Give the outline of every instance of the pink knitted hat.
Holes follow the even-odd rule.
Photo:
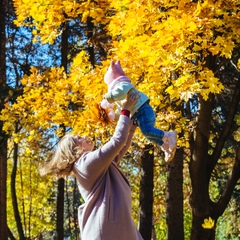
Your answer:
[[[108,69],[107,70],[106,74],[104,76],[104,82],[109,85],[111,82],[121,76],[126,76],[122,68],[119,60],[117,61],[116,62],[116,63],[112,60]]]

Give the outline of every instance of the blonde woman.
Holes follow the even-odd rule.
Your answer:
[[[139,98],[138,92],[129,96],[123,105],[123,108],[114,133],[110,140],[99,149],[93,150],[94,144],[89,138],[68,134],[62,138],[54,155],[51,161],[46,164],[41,170],[41,175],[51,174],[55,174],[59,177],[67,177],[70,173],[74,173],[79,185],[79,190],[85,202],[78,208],[78,217],[80,229],[80,236],[82,240],[141,240],[143,239],[137,229],[131,216],[131,193],[129,183],[127,179],[118,167],[119,162],[130,146],[132,137],[136,128],[130,118],[130,110]]]

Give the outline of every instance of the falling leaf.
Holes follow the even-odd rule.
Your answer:
[[[215,222],[210,216],[208,219],[204,219],[204,223],[202,225],[203,228],[206,229],[210,229],[214,228]]]

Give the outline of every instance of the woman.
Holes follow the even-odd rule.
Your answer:
[[[131,193],[129,183],[127,179],[119,169],[117,165],[130,146],[132,137],[136,127],[133,124],[130,118],[130,110],[137,101],[139,97],[138,92],[127,97],[127,101],[123,104],[123,108],[114,133],[110,140],[100,148],[93,151],[94,146],[93,142],[86,137],[82,137],[75,135],[68,134],[62,138],[58,145],[55,155],[49,163],[42,168],[41,173],[43,175],[54,173],[59,177],[67,177],[72,171],[78,182],[80,192],[85,202],[78,210],[78,216],[81,240],[141,240],[143,239],[137,229],[131,216]]]

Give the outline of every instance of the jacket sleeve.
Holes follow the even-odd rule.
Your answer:
[[[126,143],[121,150],[114,160],[117,163],[119,163],[122,158],[128,150],[131,144],[133,135],[136,129],[136,126],[134,125],[133,124],[128,135],[128,138]]]
[[[128,93],[134,86],[132,83],[128,82],[119,82],[114,88],[114,89],[105,94],[105,99],[110,103],[114,103],[112,102],[119,101],[125,99]]]
[[[111,162],[118,158],[118,155],[123,155],[127,151],[127,147],[131,144],[128,142],[130,134],[129,133],[132,126],[132,120],[126,116],[121,115],[118,122],[114,133],[110,140],[106,143],[100,148],[94,151],[86,153],[78,160],[74,163],[74,172],[80,184],[85,186],[85,188],[91,188],[98,178],[105,173],[109,166],[110,166]],[[123,149],[125,145],[125,150]]]

